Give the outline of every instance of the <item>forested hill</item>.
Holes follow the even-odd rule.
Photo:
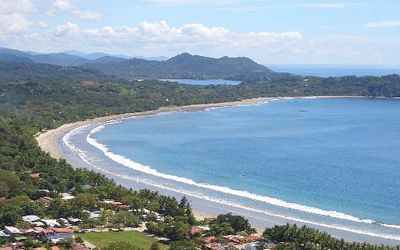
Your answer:
[[[277,73],[245,57],[235,58],[224,57],[217,59],[184,53],[165,61],[149,60],[137,58],[128,59],[116,56],[112,56],[102,53],[97,53],[84,57],[63,53],[38,54],[31,52],[25,52],[4,48],[0,48],[0,60],[12,62],[25,62],[47,64],[62,66],[83,66],[88,69],[95,69],[110,74],[130,79],[140,78],[153,79],[171,78],[206,79],[221,79],[247,81],[266,81],[280,78],[289,74]]]
[[[280,78],[288,74],[277,73],[247,58],[242,57],[236,58],[223,57],[218,59],[184,53],[165,61],[150,61],[133,58],[135,59],[106,63],[93,63],[85,65],[85,67],[98,69],[104,72],[121,76],[128,78],[135,78],[180,79],[184,78],[189,79],[222,79],[246,81],[265,81]]]
[[[0,76],[2,80],[8,79],[13,81],[20,80],[32,80],[36,79],[40,80],[48,78],[54,81],[61,81],[78,82],[87,80],[96,81],[105,81],[110,80],[115,78],[99,71],[94,69],[88,69],[80,67],[68,66],[58,66],[54,65],[20,61],[14,61],[2,60],[0,57]]]
[[[107,75],[96,70],[77,67],[66,67],[42,64],[15,62],[0,62],[0,109],[9,109],[26,114],[31,117],[41,118],[44,125],[53,127],[68,122],[106,115],[155,109],[164,106],[224,102],[258,97],[301,96],[327,96],[331,95],[340,96],[391,97],[400,97],[400,76],[392,75],[381,77],[354,77],[356,76],[321,78],[315,77],[309,78],[294,76],[290,76],[281,79],[263,82],[250,81],[237,85],[220,85],[200,86],[161,82],[157,80],[133,81]]]

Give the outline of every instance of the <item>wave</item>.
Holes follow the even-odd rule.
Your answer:
[[[104,125],[100,125],[89,132],[86,138],[87,142],[101,151],[109,158],[116,162],[134,170],[158,177],[171,180],[189,185],[212,190],[215,191],[245,198],[281,207],[285,208],[322,216],[362,223],[371,224],[376,223],[375,221],[368,219],[361,219],[354,216],[345,214],[345,213],[334,211],[330,211],[294,203],[288,202],[275,198],[254,194],[247,191],[231,189],[227,187],[204,183],[199,183],[187,178],[177,176],[163,173],[149,167],[133,161],[125,157],[112,152],[104,145],[91,137],[94,134],[99,132],[105,128]]]
[[[73,145],[70,141],[70,137],[79,133],[79,130],[87,126],[85,126],[73,130],[63,137],[63,141],[68,148],[79,156],[84,162],[88,164],[92,167],[104,173],[118,177],[122,179],[133,181],[158,188],[178,193],[199,199],[221,204],[252,212],[258,213],[290,221],[294,221],[306,224],[312,225],[338,230],[385,239],[392,240],[400,241],[400,236],[387,234],[383,234],[351,228],[341,226],[337,225],[332,225],[299,218],[273,213],[263,210],[253,208],[228,201],[222,199],[218,199],[210,197],[204,194],[198,194],[184,190],[179,189],[158,184],[150,181],[151,180],[142,180],[125,175],[120,174],[109,171],[91,163],[86,153],[77,147]],[[103,124],[90,131],[91,132],[96,131],[98,132],[105,128]],[[396,228],[400,228],[400,226],[393,225],[381,224],[390,227]],[[88,136],[89,138],[90,132]]]

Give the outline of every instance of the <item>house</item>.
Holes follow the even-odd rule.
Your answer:
[[[0,250],[13,250],[13,248],[11,247],[0,247]]]
[[[206,243],[210,243],[218,241],[217,240],[217,238],[215,237],[205,237],[204,239],[203,237],[203,241]]]
[[[42,219],[41,218],[35,215],[26,215],[28,216],[24,216],[22,217],[23,221],[27,222],[31,224],[35,223],[33,222],[38,222]]]
[[[33,179],[39,179],[40,177],[40,173],[33,173],[29,175],[31,176],[30,177]]]
[[[221,243],[209,243],[202,246],[205,247],[203,248],[210,250],[223,250],[225,249]]]
[[[72,238],[73,229],[67,228],[50,228],[46,229],[40,228],[35,228],[35,230],[41,234],[41,235],[50,240],[56,240],[56,242],[61,239],[68,239]]]
[[[61,199],[65,201],[71,200],[75,198],[76,197],[71,195],[68,193],[63,193],[61,194],[62,198]]]
[[[60,227],[60,224],[56,221],[58,220],[52,219],[42,219],[42,222],[48,227]]]
[[[0,232],[0,238],[3,237],[9,237],[12,236],[6,233],[2,230]]]
[[[48,203],[50,203],[53,199],[53,198],[46,196],[42,197],[40,199],[45,202]]]
[[[6,200],[6,198],[2,197],[0,197],[0,202],[2,202]]]
[[[230,242],[231,242],[235,244],[240,244],[242,241],[244,237],[237,235],[230,235],[223,237],[226,239]]]
[[[84,210],[84,212],[89,214],[89,219],[96,219],[101,217],[101,211],[93,211],[93,212],[86,210]]]
[[[260,238],[260,236],[256,235],[252,235],[247,237],[243,240],[246,242],[251,242],[258,241]]]
[[[8,235],[10,235],[15,238],[16,237],[21,237],[23,234],[23,232],[18,229],[18,228],[10,226],[5,226],[4,229],[4,233]]]
[[[78,225],[83,222],[81,221],[83,220],[76,218],[74,218],[70,217],[69,219],[68,217],[68,222],[72,225]]]
[[[203,229],[198,226],[193,226],[190,231],[190,233],[193,237],[193,235],[199,234],[204,231],[203,230]]]

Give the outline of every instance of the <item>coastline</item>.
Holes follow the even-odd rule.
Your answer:
[[[54,158],[58,159],[63,158],[61,151],[57,143],[57,139],[62,135],[74,129],[79,127],[96,123],[102,123],[118,119],[122,119],[132,117],[137,117],[148,116],[177,111],[202,111],[211,108],[230,107],[234,106],[253,105],[274,100],[296,99],[337,98],[367,98],[369,97],[357,96],[310,96],[306,97],[263,97],[230,102],[203,104],[197,104],[184,106],[170,107],[162,107],[156,110],[120,114],[101,117],[62,125],[55,129],[49,130],[45,130],[35,135],[35,138],[43,151],[49,153]]]
[[[254,105],[276,100],[303,99],[345,98],[364,99],[369,99],[368,97],[350,96],[311,96],[309,97],[293,97],[261,98],[249,99],[242,101],[221,103],[192,105],[187,106],[162,108],[152,111],[132,113],[102,117],[63,125],[56,129],[43,132],[35,136],[42,150],[49,153],[53,158],[64,158],[62,147],[60,140],[63,136],[73,129],[88,125],[108,122],[117,119],[122,119],[132,117],[137,117],[157,115],[156,114],[180,111],[201,111],[213,108],[237,106],[241,106]],[[216,216],[216,215],[230,211],[236,214],[242,214],[240,209],[233,209],[221,206],[216,203],[213,206],[212,203],[206,204],[193,198],[194,204],[198,203],[193,211],[197,219],[202,219]],[[262,233],[262,228],[266,226],[270,227],[282,223],[272,219],[268,216],[266,216],[261,224],[254,223],[254,219],[252,222],[253,226],[257,228],[258,232]],[[340,238],[344,237],[350,240],[362,242],[365,241],[369,241],[368,237],[352,237],[346,233],[344,235],[338,231],[334,231],[330,230],[329,233]],[[253,219],[250,214],[246,214],[246,218]],[[74,168],[78,168],[78,165],[71,163]],[[379,240],[374,242],[380,244]]]

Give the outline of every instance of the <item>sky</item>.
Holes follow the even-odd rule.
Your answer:
[[[400,1],[396,0],[251,0],[0,0],[0,46],[14,49],[47,53],[74,50],[86,52],[102,52],[135,56],[164,56],[171,57],[183,52],[213,57],[229,56],[234,57],[245,56],[264,64],[326,64],[349,65],[382,65],[400,68]]]

